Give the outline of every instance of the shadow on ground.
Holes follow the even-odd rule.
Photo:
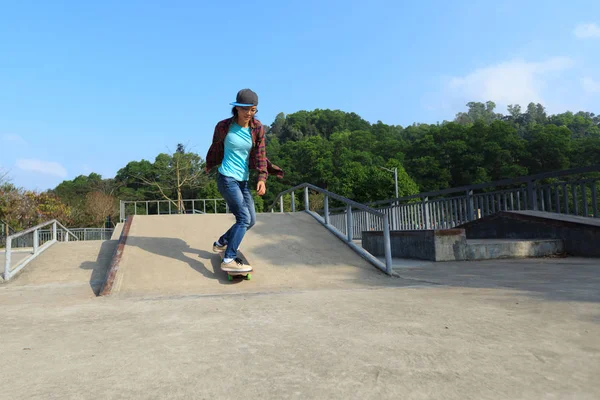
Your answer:
[[[186,241],[176,238],[170,238],[130,236],[127,241],[127,246],[134,246],[150,253],[165,257],[169,257],[188,264],[191,268],[209,279],[216,280],[222,284],[231,284],[228,280],[227,273],[221,270],[220,266],[221,260],[219,254],[194,248],[188,245]],[[206,267],[210,264],[210,268]]]
[[[80,266],[81,269],[86,270],[91,270],[91,273],[89,281],[90,286],[94,294],[98,296],[102,286],[107,277],[108,270],[109,268],[118,243],[116,240],[108,240],[103,242],[98,253],[98,255],[95,261],[89,261],[83,262]]]

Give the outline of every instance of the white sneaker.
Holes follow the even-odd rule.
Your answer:
[[[228,263],[222,262],[221,264],[221,268],[223,271],[236,272],[248,272],[252,271],[252,267],[248,265],[243,263],[243,261],[239,258],[237,258]]]

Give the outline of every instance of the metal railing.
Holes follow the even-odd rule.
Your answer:
[[[71,234],[75,236],[80,241],[109,240],[111,239],[114,228],[68,228]],[[12,246],[13,249],[18,248],[33,247],[33,235],[25,235],[13,241]],[[38,229],[39,242],[45,242],[51,240],[53,233],[52,229]],[[57,241],[64,241],[67,234],[65,230],[57,230]],[[4,247],[4,242],[0,242],[0,248]]]
[[[17,233],[17,231],[7,223],[1,220],[0,221],[0,249],[4,248],[6,243],[6,240],[7,236],[12,234]],[[20,240],[16,240],[18,241],[12,243],[14,247],[15,243],[20,247],[25,247],[25,243],[20,243]],[[8,229],[8,235],[5,234]]]
[[[296,211],[294,191],[304,189],[304,211],[311,215],[318,221],[360,255],[368,261],[389,275],[392,275],[392,262],[390,238],[390,228],[388,220],[388,216],[384,213],[344,197],[307,183],[305,183],[289,189],[280,193],[275,200],[274,207],[278,202],[280,206],[280,212],[284,213],[284,196],[289,194],[291,198],[291,207],[292,213]],[[362,248],[353,243],[353,235],[347,232],[352,232],[354,226],[352,209],[354,208],[369,215],[372,219],[378,221],[383,232],[384,240],[384,244],[385,264]],[[329,211],[329,199],[332,198],[346,205],[345,224],[345,229],[341,229],[336,225],[332,224]],[[322,215],[310,210],[310,202],[309,189],[315,191],[324,195],[324,210]],[[273,212],[275,207],[270,210]]]
[[[598,193],[600,177],[596,177],[546,183],[541,181],[586,174],[600,171],[600,165],[594,166],[527,176],[480,184],[461,187],[368,203],[366,205],[388,216],[392,230],[415,230],[450,229],[471,221],[502,211],[542,211],[594,218],[598,218],[600,207]],[[383,228],[378,221],[371,219],[368,213],[356,211],[353,216],[353,239],[362,239],[362,231],[379,231]],[[331,209],[330,222],[340,230],[344,230],[347,210],[343,207]]]
[[[63,237],[63,241],[69,241],[69,235],[73,236],[78,241],[77,237],[55,219],[54,219],[9,236],[6,239],[4,272],[3,277],[6,282],[40,254],[58,241],[58,237],[59,227],[67,233]],[[31,254],[19,262],[11,268],[13,247],[13,241],[18,239],[28,234],[32,234],[32,247]],[[52,236],[47,241],[44,237],[40,238],[40,229],[51,225]]]
[[[219,199],[190,199],[182,200],[183,205],[182,209],[177,208],[174,202],[167,200],[148,200],[138,201],[120,200],[120,222],[124,222],[127,216],[132,215],[160,215],[183,214],[229,213],[229,209],[225,200],[221,198]]]

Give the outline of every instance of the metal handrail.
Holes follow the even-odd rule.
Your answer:
[[[58,221],[55,219],[48,221],[22,231],[20,231],[7,237],[7,239],[15,239],[21,236],[23,236],[29,233],[33,232],[51,224],[55,223],[72,236],[77,240],[79,240],[77,236],[74,234],[67,228]]]
[[[160,215],[165,214],[172,215],[175,210],[177,214],[183,213],[187,210],[193,210],[195,215],[197,213],[203,214],[207,213],[206,208],[207,201],[210,205],[214,205],[214,212],[218,213],[217,201],[220,204],[225,203],[226,214],[229,212],[228,206],[224,198],[208,198],[206,199],[182,199],[183,205],[187,204],[191,207],[180,210],[177,207],[177,203],[171,200],[120,200],[119,213],[119,218],[120,222],[124,222],[128,214],[127,211],[127,207],[133,205],[133,211],[132,215]],[[166,212],[161,213],[161,204],[165,203],[169,204],[165,209]],[[204,210],[198,210],[196,206],[201,202]],[[138,208],[141,204],[143,213],[138,213]],[[150,210],[151,206],[156,208],[156,210]]]
[[[4,272],[3,276],[5,281],[7,281],[45,250],[57,242],[57,228],[59,227],[68,233],[67,234],[64,239],[67,243],[69,240],[69,235],[73,236],[75,240],[79,240],[77,236],[55,219],[54,219],[8,236],[6,239]],[[30,233],[33,233],[33,250],[31,255],[20,262],[15,268],[11,270],[12,241]],[[52,239],[41,246],[39,244],[39,230],[49,225],[52,225]]]
[[[533,175],[511,178],[484,183],[445,189],[437,191],[424,192],[412,195],[389,199],[365,203],[366,205],[373,206],[398,202],[415,199],[430,197],[435,197],[447,194],[462,192],[466,192],[483,189],[491,187],[515,185],[515,184],[526,183],[551,178],[556,178],[593,172],[600,172],[600,164],[592,166],[583,167],[566,170],[548,172]]]
[[[300,189],[304,189],[304,211],[311,215],[356,252],[368,261],[389,275],[392,275],[392,258],[391,253],[390,230],[388,218],[386,214],[362,204],[356,202],[308,183],[303,183],[278,194],[274,203],[280,202],[280,212],[284,212],[283,201],[284,195],[291,194],[292,212],[295,212],[295,197],[293,192]],[[359,209],[382,219],[383,227],[385,263],[382,262],[361,247],[357,246],[353,241],[353,231],[352,208]],[[329,215],[329,197],[347,204],[346,225],[346,235],[343,234],[332,225],[330,224]],[[324,194],[324,217],[310,210],[310,206],[309,189]],[[270,211],[274,213],[274,206]]]

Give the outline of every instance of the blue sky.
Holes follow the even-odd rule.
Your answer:
[[[179,141],[205,157],[216,122],[230,115],[230,103],[239,89],[249,87],[259,93],[259,118],[270,125],[277,113],[326,108],[355,112],[370,122],[406,125],[416,122],[432,123],[452,119],[468,101],[495,101],[502,113],[510,103],[526,106],[529,101],[542,102],[551,113],[583,110],[600,113],[600,1],[528,1],[524,2],[428,1],[413,2],[391,1],[182,1],[4,1],[0,0],[0,167],[9,172],[15,185],[40,190],[54,187],[63,180],[94,172],[110,178],[131,160],[153,159],[158,153],[174,149]]]

